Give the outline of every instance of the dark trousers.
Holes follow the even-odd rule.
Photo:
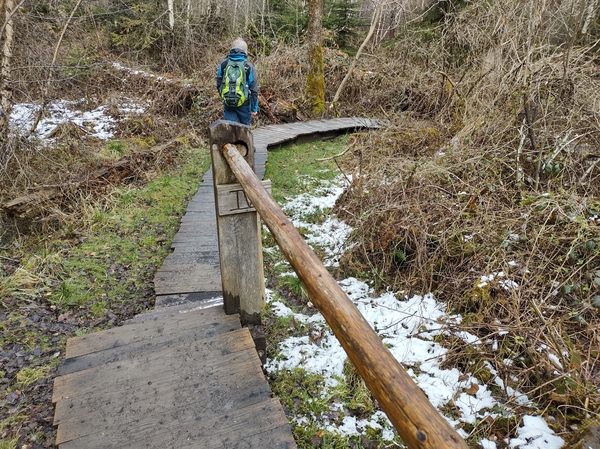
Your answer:
[[[238,107],[231,107],[224,105],[224,119],[237,122],[250,126],[251,120],[251,112],[250,101],[246,101],[242,106]]]

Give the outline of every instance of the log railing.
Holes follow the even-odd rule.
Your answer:
[[[253,160],[251,138],[240,139],[239,133],[250,132],[249,128],[230,122],[217,122],[211,126],[211,146],[213,158],[213,167],[228,168],[243,190],[251,210],[256,210],[273,235],[279,246],[305,287],[313,303],[324,317],[375,398],[409,448],[454,449],[468,447],[451,425],[444,419],[381,341],[379,337],[327,270],[262,184],[247,161]],[[223,237],[240,241],[239,235]],[[223,281],[224,297],[229,289]],[[245,310],[245,316],[253,316],[254,312]],[[222,138],[227,135],[233,137],[227,142]],[[220,248],[224,248],[227,243],[219,241]],[[244,305],[242,299],[239,308],[244,312]],[[221,266],[222,270],[239,268]],[[221,166],[224,160],[228,167]],[[254,236],[254,229],[249,232]]]

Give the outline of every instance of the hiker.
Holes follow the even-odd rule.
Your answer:
[[[222,98],[224,106],[224,119],[239,122],[249,126],[251,122],[251,118],[258,113],[258,83],[255,68],[247,59],[247,44],[242,38],[238,38],[233,41],[229,55],[222,62],[219,66],[216,82],[219,95]]]

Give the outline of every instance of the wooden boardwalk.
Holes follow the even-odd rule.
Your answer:
[[[58,426],[56,443],[61,449],[124,448],[232,448],[296,448],[287,419],[278,400],[273,398],[249,330],[241,327],[238,316],[226,316],[222,307],[221,287],[212,174],[209,169],[181,221],[181,227],[172,244],[173,250],[155,276],[156,308],[152,311],[139,315],[120,327],[68,339],[66,355],[54,384],[53,401],[56,405],[54,424]],[[257,175],[263,178],[268,147],[284,143],[327,137],[357,129],[379,127],[376,120],[349,118],[267,126],[253,131]]]

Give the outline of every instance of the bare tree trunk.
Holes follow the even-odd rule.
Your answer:
[[[308,101],[310,101],[313,114],[320,115],[324,112],[325,106],[324,95],[325,91],[322,37],[323,0],[309,0],[309,11],[307,35],[308,45],[308,58],[309,70],[307,75],[305,95]]]
[[[190,24],[191,20],[192,8],[191,0],[186,0],[186,8],[185,29],[185,34],[186,44],[190,42],[191,36],[191,31]]]
[[[335,108],[338,101],[341,93],[352,73],[364,48],[370,40],[379,22],[383,5],[383,1],[379,1],[379,2],[374,13],[369,31],[362,44],[356,53],[355,58],[352,62],[350,67],[348,71],[337,90],[331,105],[332,108]]]
[[[168,0],[168,6],[169,24],[171,32],[175,31],[174,30],[175,19],[174,16],[174,1],[172,0]]]
[[[595,12],[598,6],[598,0],[591,0],[588,5],[587,8],[587,12],[586,16],[585,21],[582,28],[581,33],[585,35],[587,32],[589,27],[592,22],[594,15]]]
[[[0,20],[2,24],[2,31],[0,35],[2,42],[2,58],[0,64],[0,141],[5,142],[9,131],[9,117],[12,106],[12,92],[9,85],[11,76],[11,63],[14,33],[13,24],[13,17],[15,10],[15,0],[0,0]]]

